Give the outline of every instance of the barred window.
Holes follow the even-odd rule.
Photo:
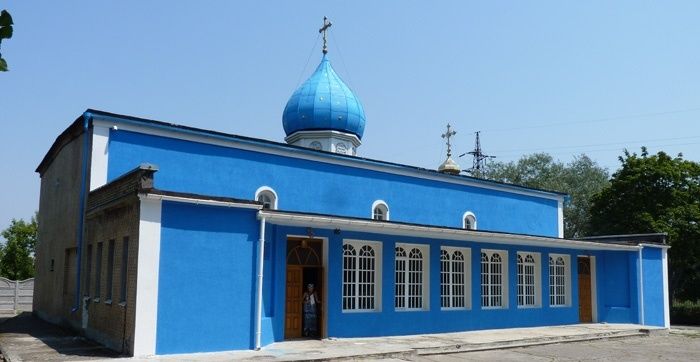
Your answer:
[[[367,243],[351,241],[345,241],[343,247],[343,311],[351,310],[366,311],[377,310],[378,281],[379,280],[378,271],[381,268],[376,264],[381,260],[378,256],[378,246],[371,245]]]
[[[507,308],[507,251],[482,250],[481,255],[481,277],[482,307],[487,308]]]
[[[553,306],[565,306],[569,304],[568,273],[569,268],[568,257],[567,255],[562,255],[550,254],[549,259],[549,271],[550,305]]]
[[[465,248],[456,248],[442,247],[440,258],[441,284],[441,308],[446,309],[464,309],[470,307],[470,250]]]
[[[534,253],[518,252],[517,257],[517,290],[518,294],[517,298],[519,307],[534,307],[540,305],[540,296],[539,259],[539,253]]]
[[[395,308],[399,310],[418,310],[427,308],[424,302],[427,293],[427,289],[424,285],[424,281],[427,277],[423,274],[427,271],[427,247],[423,246],[404,244],[396,245],[395,252]]]

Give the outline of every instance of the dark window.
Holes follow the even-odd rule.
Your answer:
[[[91,273],[92,271],[92,244],[89,244],[87,247],[86,263],[85,288],[84,295],[86,296],[90,296]]]
[[[127,292],[127,278],[128,258],[128,254],[129,238],[124,236],[123,241],[122,254],[121,259],[120,282],[120,302],[126,302]]]
[[[115,241],[113,240],[109,240],[108,249],[108,254],[107,277],[106,300],[111,301],[112,299],[113,279],[114,263]]]
[[[101,278],[102,264],[103,246],[103,242],[99,242],[97,248],[97,253],[95,258],[96,260],[95,285],[95,289],[94,296],[96,298],[100,298],[101,294]]]

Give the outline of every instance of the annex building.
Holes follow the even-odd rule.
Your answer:
[[[118,351],[137,356],[260,348],[275,341],[302,337],[302,294],[307,284],[315,283],[319,299],[319,337],[358,337],[434,333],[497,328],[608,322],[669,327],[667,248],[662,235],[636,235],[580,240],[563,239],[563,209],[565,194],[461,176],[449,158],[438,171],[357,156],[367,120],[360,101],[334,71],[325,50],[317,69],[292,95],[281,114],[287,142],[283,143],[89,109],[82,114],[57,138],[37,168],[41,181],[34,310],[42,319],[70,326]]]

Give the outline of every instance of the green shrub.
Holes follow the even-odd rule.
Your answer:
[[[678,325],[700,325],[700,301],[674,301],[671,307],[670,314],[671,324]]]

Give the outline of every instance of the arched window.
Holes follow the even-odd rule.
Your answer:
[[[378,200],[373,203],[372,210],[372,219],[377,220],[383,220],[388,221],[389,219],[389,209],[386,203],[382,200]]]
[[[255,200],[263,204],[263,208],[270,209],[277,209],[278,200],[277,195],[273,189],[266,186],[264,186],[259,188],[256,192],[255,196]]]
[[[470,249],[466,248],[448,247],[442,246],[440,257],[441,266],[440,270],[441,274],[441,309],[466,309],[470,308]]]
[[[469,230],[476,230],[477,228],[477,222],[476,217],[474,213],[470,211],[468,211],[464,213],[463,218],[463,228]]]
[[[427,254],[426,246],[421,245],[403,244],[398,244],[395,248],[395,308],[398,310],[415,310],[424,309],[424,302],[427,298],[427,290],[424,284],[426,277],[425,271],[427,270],[426,260]]]
[[[377,310],[378,300],[378,296],[381,295],[381,286],[378,282],[380,279],[376,272],[381,271],[381,255],[378,254],[379,249],[378,245],[360,241],[351,241],[345,240],[343,246],[343,269],[342,310],[347,311],[355,310],[368,311]]]
[[[539,253],[517,252],[517,298],[519,307],[535,307],[540,305],[540,290],[539,263],[540,257]]]
[[[550,302],[550,306],[565,306],[569,305],[570,296],[569,295],[569,257],[566,255],[550,254],[549,259]]]
[[[481,255],[481,278],[482,300],[482,308],[507,308],[507,302],[508,298],[507,293],[507,262],[507,251],[499,250],[482,250]]]

